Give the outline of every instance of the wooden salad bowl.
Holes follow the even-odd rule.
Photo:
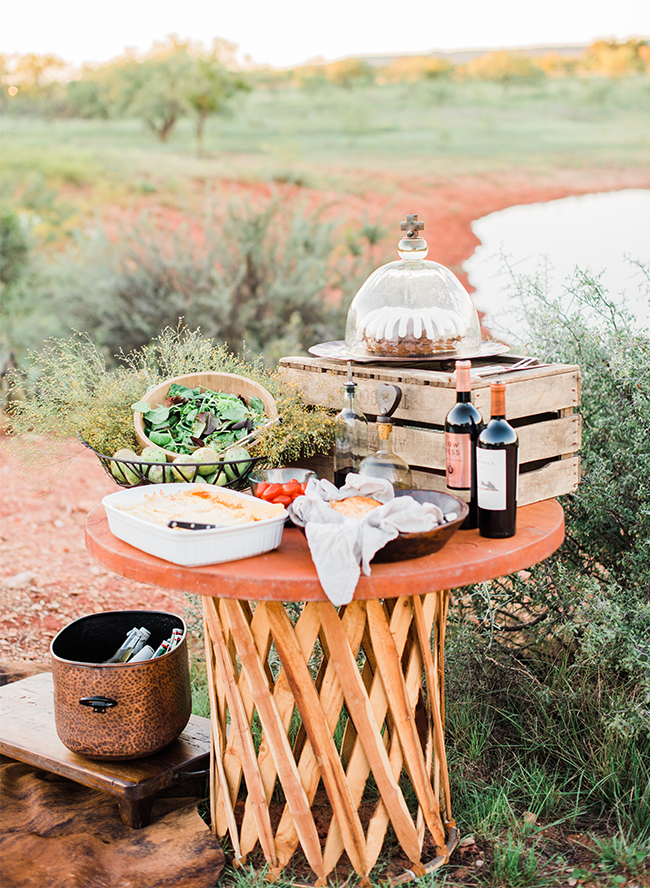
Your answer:
[[[168,379],[151,389],[140,399],[153,407],[162,406],[165,401],[170,387],[174,382],[192,388],[200,387],[205,390],[240,395],[249,404],[253,396],[258,397],[264,405],[265,413],[270,420],[278,417],[276,402],[270,392],[260,384],[240,375],[210,371],[205,372],[183,375]],[[141,447],[156,446],[145,434],[143,414],[134,411],[134,425],[136,437]],[[166,454],[168,461],[172,461],[179,453],[160,448]]]

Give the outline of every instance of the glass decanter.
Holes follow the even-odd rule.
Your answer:
[[[348,380],[343,384],[344,394],[344,401],[343,408],[336,417],[334,457],[334,483],[339,488],[344,485],[347,474],[358,471],[361,461],[366,457],[368,450],[368,425],[366,417],[359,409],[357,405],[357,385],[352,379],[351,363],[348,362]]]
[[[377,430],[379,441],[379,449],[374,453],[366,457],[361,463],[358,470],[359,475],[382,478],[391,481],[395,489],[413,489],[413,484],[411,470],[406,461],[393,451],[392,436],[394,421],[390,416],[382,415],[377,417]]]

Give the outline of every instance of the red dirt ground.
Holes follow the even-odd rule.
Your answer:
[[[11,451],[21,444],[0,433],[0,604],[3,616],[3,629],[0,635],[0,661],[20,667],[20,663],[48,663],[50,641],[57,631],[76,618],[95,611],[123,609],[157,609],[182,612],[184,595],[122,579],[92,561],[84,547],[84,523],[87,512],[107,493],[117,490],[91,452],[83,451],[56,480],[52,489],[31,489]],[[336,211],[348,218],[382,219],[382,225],[415,210],[426,223],[426,236],[430,246],[430,257],[450,267],[463,279],[460,264],[471,255],[478,242],[470,227],[472,220],[508,206],[557,199],[569,195],[650,186],[650,170],[568,170],[542,176],[498,173],[431,184],[424,189],[405,182],[391,196],[380,192],[361,198],[308,193],[308,200],[323,204],[329,196],[337,199]]]

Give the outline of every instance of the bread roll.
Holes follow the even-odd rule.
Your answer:
[[[351,517],[359,520],[366,514],[373,509],[381,505],[381,503],[371,497],[361,496],[355,496],[344,499],[330,502],[331,508],[346,517]]]

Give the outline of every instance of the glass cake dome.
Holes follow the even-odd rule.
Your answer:
[[[373,272],[358,291],[349,308],[346,327],[345,346],[347,352],[364,357],[424,357],[444,352],[453,352],[461,356],[465,352],[475,352],[482,342],[478,316],[470,296],[456,276],[444,266],[426,259],[429,246],[419,233],[425,227],[416,215],[408,215],[406,222],[401,222],[401,229],[406,232],[398,244],[397,251],[400,259],[382,266]]]

